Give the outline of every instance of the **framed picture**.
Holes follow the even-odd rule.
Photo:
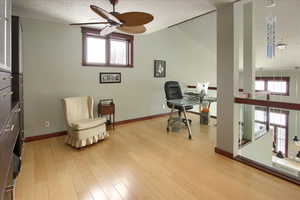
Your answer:
[[[154,63],[154,77],[158,78],[162,78],[166,77],[166,61],[162,60],[155,60]]]
[[[121,83],[121,73],[100,73],[100,82],[101,84],[112,83]]]

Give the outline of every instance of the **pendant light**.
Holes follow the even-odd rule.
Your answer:
[[[264,5],[268,8],[271,8],[276,6],[276,4],[275,0],[266,0],[266,4]]]

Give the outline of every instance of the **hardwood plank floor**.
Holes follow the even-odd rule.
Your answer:
[[[53,138],[25,144],[25,149],[22,172],[17,181],[16,200],[23,200],[149,200],[195,200],[199,199],[212,200],[274,200],[298,200],[300,196],[300,187],[247,166],[238,162],[214,153],[216,128],[213,120],[209,126],[200,126],[198,116],[190,115],[193,119],[192,130],[195,138],[191,141],[186,138],[186,128],[178,133],[166,134],[166,117],[144,121],[118,126],[109,139],[82,150],[76,150],[64,144],[64,137]]]

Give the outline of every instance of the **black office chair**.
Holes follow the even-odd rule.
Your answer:
[[[165,81],[165,86],[164,86],[166,98],[168,100],[178,99],[182,99],[183,97],[181,89],[179,83],[176,81],[167,81],[166,83]],[[180,106],[174,106],[174,109],[178,110],[178,114],[180,118],[181,116],[182,111],[183,113],[183,108]],[[186,111],[189,110],[193,109],[193,106],[186,106],[184,107]],[[167,103],[167,105],[171,110],[173,106],[169,103]],[[185,119],[182,119],[182,120],[187,126],[186,122],[187,123]],[[190,124],[193,121],[189,120],[188,120]]]

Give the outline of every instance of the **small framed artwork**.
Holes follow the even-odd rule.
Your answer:
[[[166,61],[162,60],[155,60],[154,63],[154,77],[158,78],[162,78],[166,77]]]
[[[101,84],[116,83],[121,83],[121,73],[114,73],[107,72],[103,73],[100,73],[100,82]]]

